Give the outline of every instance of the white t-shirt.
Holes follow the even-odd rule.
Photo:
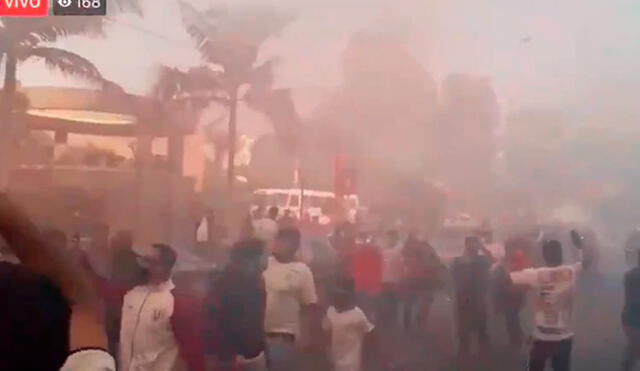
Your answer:
[[[334,371],[361,371],[362,351],[362,346],[365,335],[372,331],[374,328],[373,324],[369,321],[361,309],[356,308],[342,312],[338,312],[334,307],[330,307],[323,323],[325,330],[331,332],[331,357],[334,367]]]
[[[382,264],[382,283],[396,283],[400,281],[403,273],[403,267],[402,246],[403,245],[399,244],[391,248],[381,248]]]
[[[577,276],[582,268],[582,263],[555,267],[532,268],[510,273],[513,284],[521,284],[528,285],[535,290],[535,302],[533,338],[537,340],[552,341],[559,341],[573,337],[573,297]]]
[[[257,238],[267,242],[272,241],[276,236],[279,227],[277,222],[269,218],[263,218],[258,220],[254,221],[253,226],[256,239]]]
[[[72,353],[67,359],[65,363],[59,371],[116,371],[115,359],[110,354],[103,350],[93,349],[89,349]]]
[[[265,319],[265,331],[273,333],[285,333],[298,335],[300,327],[300,310],[302,305],[314,304],[318,301],[312,272],[306,264],[300,262],[280,263],[274,257],[270,257],[267,268],[263,274],[267,296]]]

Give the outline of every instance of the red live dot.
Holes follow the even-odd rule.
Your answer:
[[[0,17],[44,17],[48,15],[49,7],[48,0],[0,0]]]

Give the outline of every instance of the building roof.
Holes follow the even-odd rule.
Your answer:
[[[109,91],[72,88],[48,87],[28,87],[20,90],[29,99],[29,108],[26,112],[16,113],[17,119],[25,124],[30,130],[46,130],[82,134],[110,136],[135,136],[142,132],[152,136],[166,136],[172,134],[188,135],[194,130],[197,120],[196,113],[185,103],[165,102],[147,97],[131,95],[118,91]]]

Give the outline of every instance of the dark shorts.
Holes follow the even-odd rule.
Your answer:
[[[571,355],[573,339],[569,338],[561,341],[546,341],[534,340],[529,354],[528,371],[544,371],[547,364],[550,361],[553,371],[570,371],[571,367]]]

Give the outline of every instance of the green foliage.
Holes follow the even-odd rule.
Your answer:
[[[202,56],[204,62],[210,65],[223,67],[218,77],[221,87],[229,93],[244,84],[255,85],[270,85],[272,61],[267,61],[261,64],[257,64],[260,48],[265,41],[276,34],[288,23],[288,19],[277,12],[271,7],[259,7],[226,9],[221,7],[209,9],[205,11],[199,11],[186,2],[181,1],[180,5],[183,21],[187,31],[194,41]]]
[[[279,115],[272,108],[271,102],[295,112],[288,95],[272,89],[274,60],[269,60],[259,63],[258,58],[261,46],[268,39],[278,33],[287,23],[288,19],[270,7],[232,8],[215,7],[201,11],[184,1],[179,1],[183,22],[188,33],[194,41],[204,61],[202,66],[185,71],[162,66],[157,81],[152,91],[153,95],[162,99],[186,99],[197,103],[197,108],[204,108],[213,103],[221,104],[229,110],[229,143],[236,144],[237,128],[237,109],[239,101],[248,101],[252,107],[263,111],[276,125],[277,129],[288,128],[297,124],[283,123],[277,120],[297,118],[297,114]],[[228,180],[234,179],[235,151],[229,149],[229,159]],[[209,166],[221,167],[220,161],[208,162]],[[210,176],[217,172],[207,168],[204,173]],[[290,138],[294,136],[288,132],[281,137]]]
[[[94,64],[87,59],[75,53],[61,49],[52,47],[34,47],[21,49],[17,59],[22,62],[32,58],[38,59],[43,61],[47,67],[58,70],[66,75],[73,76],[98,84],[106,84],[107,82]]]

